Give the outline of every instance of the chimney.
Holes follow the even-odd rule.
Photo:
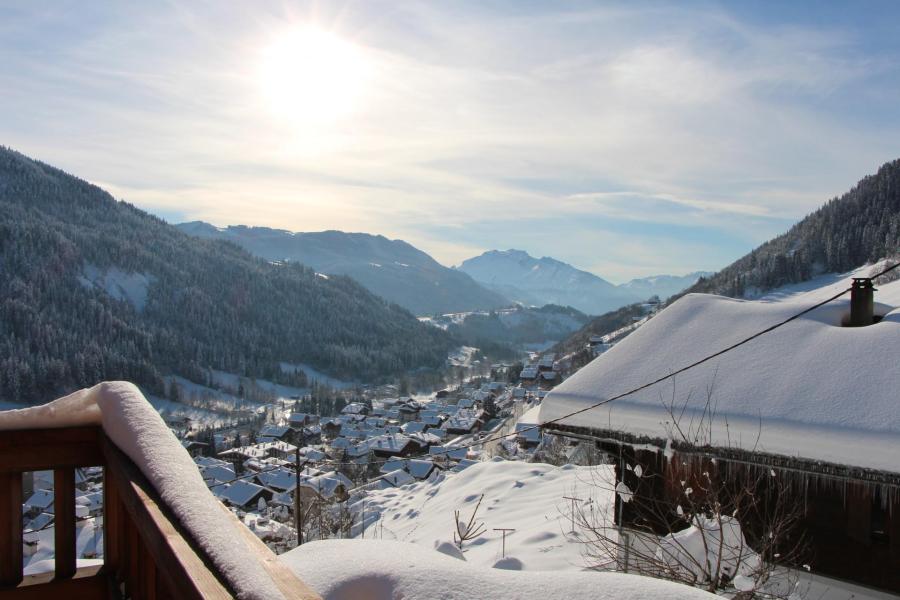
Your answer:
[[[851,289],[851,304],[850,327],[860,327],[870,325],[874,323],[874,294],[875,288],[871,278],[854,278]]]

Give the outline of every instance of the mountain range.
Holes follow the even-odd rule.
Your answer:
[[[620,285],[619,289],[627,289],[643,299],[648,299],[655,296],[662,300],[666,299],[681,292],[695,284],[700,278],[712,276],[714,272],[698,271],[681,276],[671,275],[658,275],[635,279]]]
[[[380,235],[334,231],[297,233],[264,227],[249,227],[241,225],[218,228],[201,221],[177,224],[182,231],[198,237],[231,241],[255,255],[269,260],[301,263],[321,273],[348,275],[373,293],[418,315],[427,315],[495,309],[512,304],[505,297],[480,285],[465,273],[442,266],[426,253],[401,240],[390,240]]]
[[[527,305],[541,306],[547,304],[570,306],[586,314],[599,315],[632,303],[646,300],[655,295],[664,298],[679,292],[696,282],[703,273],[694,273],[683,276],[664,275],[639,279],[617,286],[597,276],[550,257],[534,258],[525,251],[511,249],[506,251],[492,250],[464,261],[457,269],[469,275],[478,282],[514,301]]]
[[[279,380],[283,363],[308,364],[328,374],[365,381],[382,379],[418,368],[442,366],[454,341],[446,332],[420,322],[406,310],[377,297],[348,277],[320,275],[310,268],[294,264],[272,264],[226,241],[198,239],[125,202],[120,202],[96,186],[6,148],[0,150],[0,399],[29,402],[44,399],[103,380],[130,379],[154,394],[163,392],[163,376],[174,373],[201,382],[211,369]]]

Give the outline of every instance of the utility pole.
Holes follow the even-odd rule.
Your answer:
[[[584,500],[582,498],[563,496],[564,499],[570,500],[571,504],[571,511],[570,515],[571,519],[571,533],[574,534],[575,532],[575,502]]]
[[[515,531],[515,529],[509,528],[494,528],[493,531],[502,531],[502,558],[505,558],[505,542],[507,534]]]
[[[295,525],[297,536],[298,546],[303,544],[302,533],[303,520],[299,494],[300,482],[300,451],[299,447],[295,447],[295,480],[294,499]]]

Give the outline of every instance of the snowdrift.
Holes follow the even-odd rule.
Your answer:
[[[212,561],[216,568],[242,599],[277,599],[283,596],[252,551],[247,549],[238,525],[223,509],[222,505],[208,490],[194,462],[136,386],[126,382],[105,382],[38,407],[0,412],[0,430],[39,428],[59,428],[100,424],[111,441],[129,457],[147,478],[170,509]]]
[[[897,362],[900,347],[900,280],[878,286],[875,313],[884,317],[881,322],[864,328],[841,328],[841,320],[849,311],[849,294],[735,350],[652,388],[562,421],[566,425],[618,431],[666,439],[671,418],[664,405],[674,405],[676,414],[684,410],[682,426],[698,420],[709,398],[714,414],[711,443],[868,468],[900,472],[900,399],[898,395]],[[695,293],[684,297],[552,391],[543,402],[539,421],[545,422],[652,381],[776,323],[850,286],[850,276],[862,276],[878,267],[868,267],[815,289],[795,287],[752,302]]]

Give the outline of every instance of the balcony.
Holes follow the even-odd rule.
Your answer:
[[[99,425],[52,429],[20,429],[0,432],[0,600],[34,598],[103,598],[166,599],[234,598],[236,593],[189,533],[178,521],[134,463],[110,440]],[[22,472],[52,469],[54,473],[55,507],[55,573],[23,577]],[[77,568],[75,509],[75,468],[102,465],[104,474],[103,533],[103,565]],[[277,560],[275,555],[225,508],[218,506],[234,522],[235,544],[245,546],[249,558],[255,559],[286,599],[311,600],[320,598]]]

